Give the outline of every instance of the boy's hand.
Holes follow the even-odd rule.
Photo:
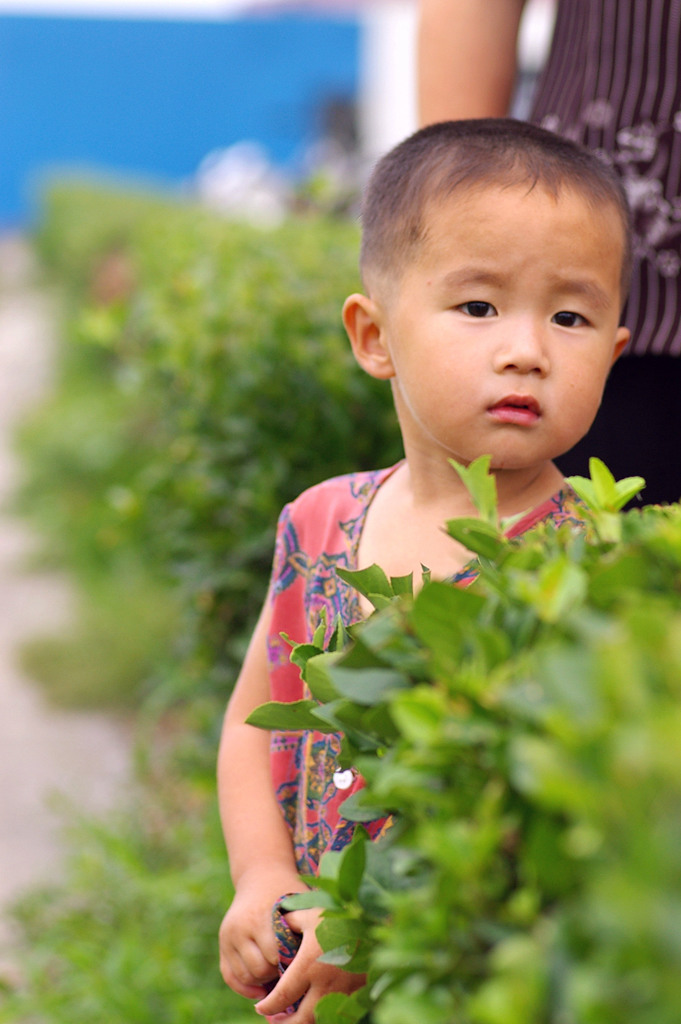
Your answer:
[[[354,974],[330,965],[319,963],[318,958],[322,951],[314,933],[322,912],[316,909],[310,910],[286,912],[286,919],[293,931],[301,933],[303,937],[299,951],[273,990],[255,1006],[256,1012],[273,1022],[285,1021],[289,1024],[314,1024],[314,1010],[317,1003],[323,996],[331,992],[342,992],[349,993],[364,985],[365,975]],[[294,1013],[286,1012],[299,998],[302,1002]]]
[[[222,922],[220,929],[220,967],[223,979],[230,988],[249,999],[262,999],[267,993],[266,983],[278,978],[278,948],[272,925],[272,907],[282,893],[300,891],[302,887],[299,877],[289,871],[265,871],[255,868],[240,878],[233,901]]]

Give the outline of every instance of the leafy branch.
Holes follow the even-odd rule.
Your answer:
[[[671,1024],[681,1018],[681,950],[666,910],[681,903],[681,882],[676,855],[681,807],[678,737],[681,718],[681,512],[677,506],[621,511],[641,481],[616,481],[595,461],[590,480],[574,485],[585,505],[586,530],[540,525],[518,539],[504,537],[484,467],[466,467],[482,529],[466,534],[479,549],[481,575],[466,589],[427,579],[418,592],[373,570],[356,578],[378,610],[348,631],[348,645],[324,651],[322,641],[293,648],[312,695],[311,719],[344,734],[343,763],[358,768],[367,784],[342,810],[357,826],[351,846],[324,856],[310,899],[325,906],[319,937],[329,962],[367,971],[367,986],[349,997],[333,993],[317,1006],[318,1024],[443,1024],[544,1024],[567,1020],[603,1024]],[[370,843],[361,823],[377,813],[395,815],[395,825],[381,841]]]

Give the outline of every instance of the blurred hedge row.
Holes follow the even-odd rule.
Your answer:
[[[281,506],[305,487],[331,474],[388,463],[401,455],[389,391],[361,373],[354,364],[340,321],[341,302],[357,285],[357,227],[351,221],[306,214],[267,231],[154,197],[68,183],[50,190],[36,240],[40,261],[60,309],[55,393],[24,424],[19,441],[25,475],[18,506],[44,539],[42,557],[69,571],[80,597],[71,634],[33,640],[24,651],[29,670],[62,702],[136,708],[139,772],[135,797],[106,823],[82,821],[74,834],[66,879],[25,899],[17,909],[19,976],[0,979],[0,1020],[59,1022],[237,1022],[256,1019],[251,1006],[224,986],[218,971],[217,930],[230,898],[227,863],[217,817],[213,781],[216,738],[222,711],[267,584],[276,519]]]
[[[267,583],[276,518],[282,505],[308,485],[336,473],[390,463],[401,455],[388,388],[362,374],[354,363],[341,325],[341,302],[357,285],[358,230],[352,221],[307,213],[270,230],[228,221],[193,206],[115,190],[69,183],[54,187],[47,196],[37,241],[39,257],[63,304],[58,390],[23,429],[22,446],[27,473],[21,507],[38,525],[54,558],[77,574],[85,596],[79,629],[84,648],[80,664],[53,640],[28,652],[35,675],[63,673],[70,681],[64,700],[136,702],[141,681],[152,682],[162,699],[228,693]]]

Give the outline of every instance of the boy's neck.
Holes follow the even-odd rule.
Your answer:
[[[437,508],[441,506],[447,509],[446,518],[476,514],[470,495],[457,473],[446,460],[440,465],[422,465],[418,459],[412,460],[407,459],[404,465],[403,486],[410,495],[414,508]],[[505,518],[532,509],[553,496],[562,487],[564,478],[555,464],[549,460],[537,466],[512,470],[495,470],[494,475],[496,480],[499,516]]]
[[[472,559],[471,552],[447,535],[444,527],[447,520],[463,516],[476,516],[476,512],[468,492],[455,471],[445,459],[441,465],[428,467],[404,461],[380,486],[369,507],[361,533],[357,554],[357,562],[359,569],[377,563],[389,576],[400,576],[412,573],[415,580],[419,580],[422,566],[428,566],[435,578],[451,578]],[[499,514],[503,518],[532,510],[559,490],[563,479],[556,467],[550,462],[538,470],[496,472],[499,501]],[[366,615],[371,611],[367,603],[360,602]]]

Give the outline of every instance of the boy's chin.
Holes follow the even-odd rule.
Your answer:
[[[535,459],[529,460],[520,456],[509,455],[507,456],[493,456],[490,465],[491,471],[497,473],[514,473],[540,471],[553,463],[553,456],[540,457]]]

